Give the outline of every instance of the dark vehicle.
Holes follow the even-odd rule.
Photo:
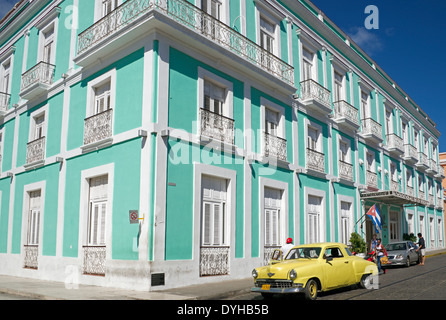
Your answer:
[[[403,241],[397,242],[389,243],[385,248],[387,252],[389,263],[382,267],[387,268],[390,266],[394,266],[401,265],[408,267],[413,263],[420,263],[421,259],[421,252],[417,252],[416,250],[418,247],[411,241]]]

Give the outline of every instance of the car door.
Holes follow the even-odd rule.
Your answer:
[[[349,256],[344,256],[342,252],[339,247],[327,247],[324,254],[325,263],[323,263],[323,268],[324,270],[326,287],[329,289],[348,285],[352,276],[353,267],[352,262]]]
[[[408,242],[409,252],[410,260],[411,262],[418,261],[418,252],[417,252],[414,244],[412,243],[414,242]]]

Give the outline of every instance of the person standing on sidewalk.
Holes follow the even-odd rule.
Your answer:
[[[419,237],[418,245],[418,249],[415,251],[419,252],[417,251],[421,250],[422,262],[421,261],[420,265],[424,265],[425,261],[425,242],[424,238],[423,238],[421,233],[418,233],[418,239]]]
[[[378,270],[379,274],[382,270],[381,260],[384,256],[384,247],[381,242],[381,238],[377,239],[377,243],[375,249],[377,261]],[[384,268],[383,273],[386,273],[386,271]]]
[[[284,260],[286,255],[290,249],[294,246],[292,242],[293,242],[292,238],[287,238],[286,243],[280,249],[282,252],[282,259]]]

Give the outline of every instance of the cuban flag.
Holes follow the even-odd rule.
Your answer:
[[[376,205],[376,204],[372,206],[366,214],[370,217],[375,226],[375,229],[377,234],[381,233],[382,228],[381,225],[381,219],[380,214]]]

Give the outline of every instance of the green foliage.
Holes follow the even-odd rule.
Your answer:
[[[366,243],[365,241],[358,233],[354,232],[351,235],[350,240],[352,252],[353,251],[357,253],[366,253]]]
[[[410,235],[406,233],[404,233],[403,236],[403,240],[408,241],[417,242],[417,237],[413,234],[415,233],[411,233]]]

